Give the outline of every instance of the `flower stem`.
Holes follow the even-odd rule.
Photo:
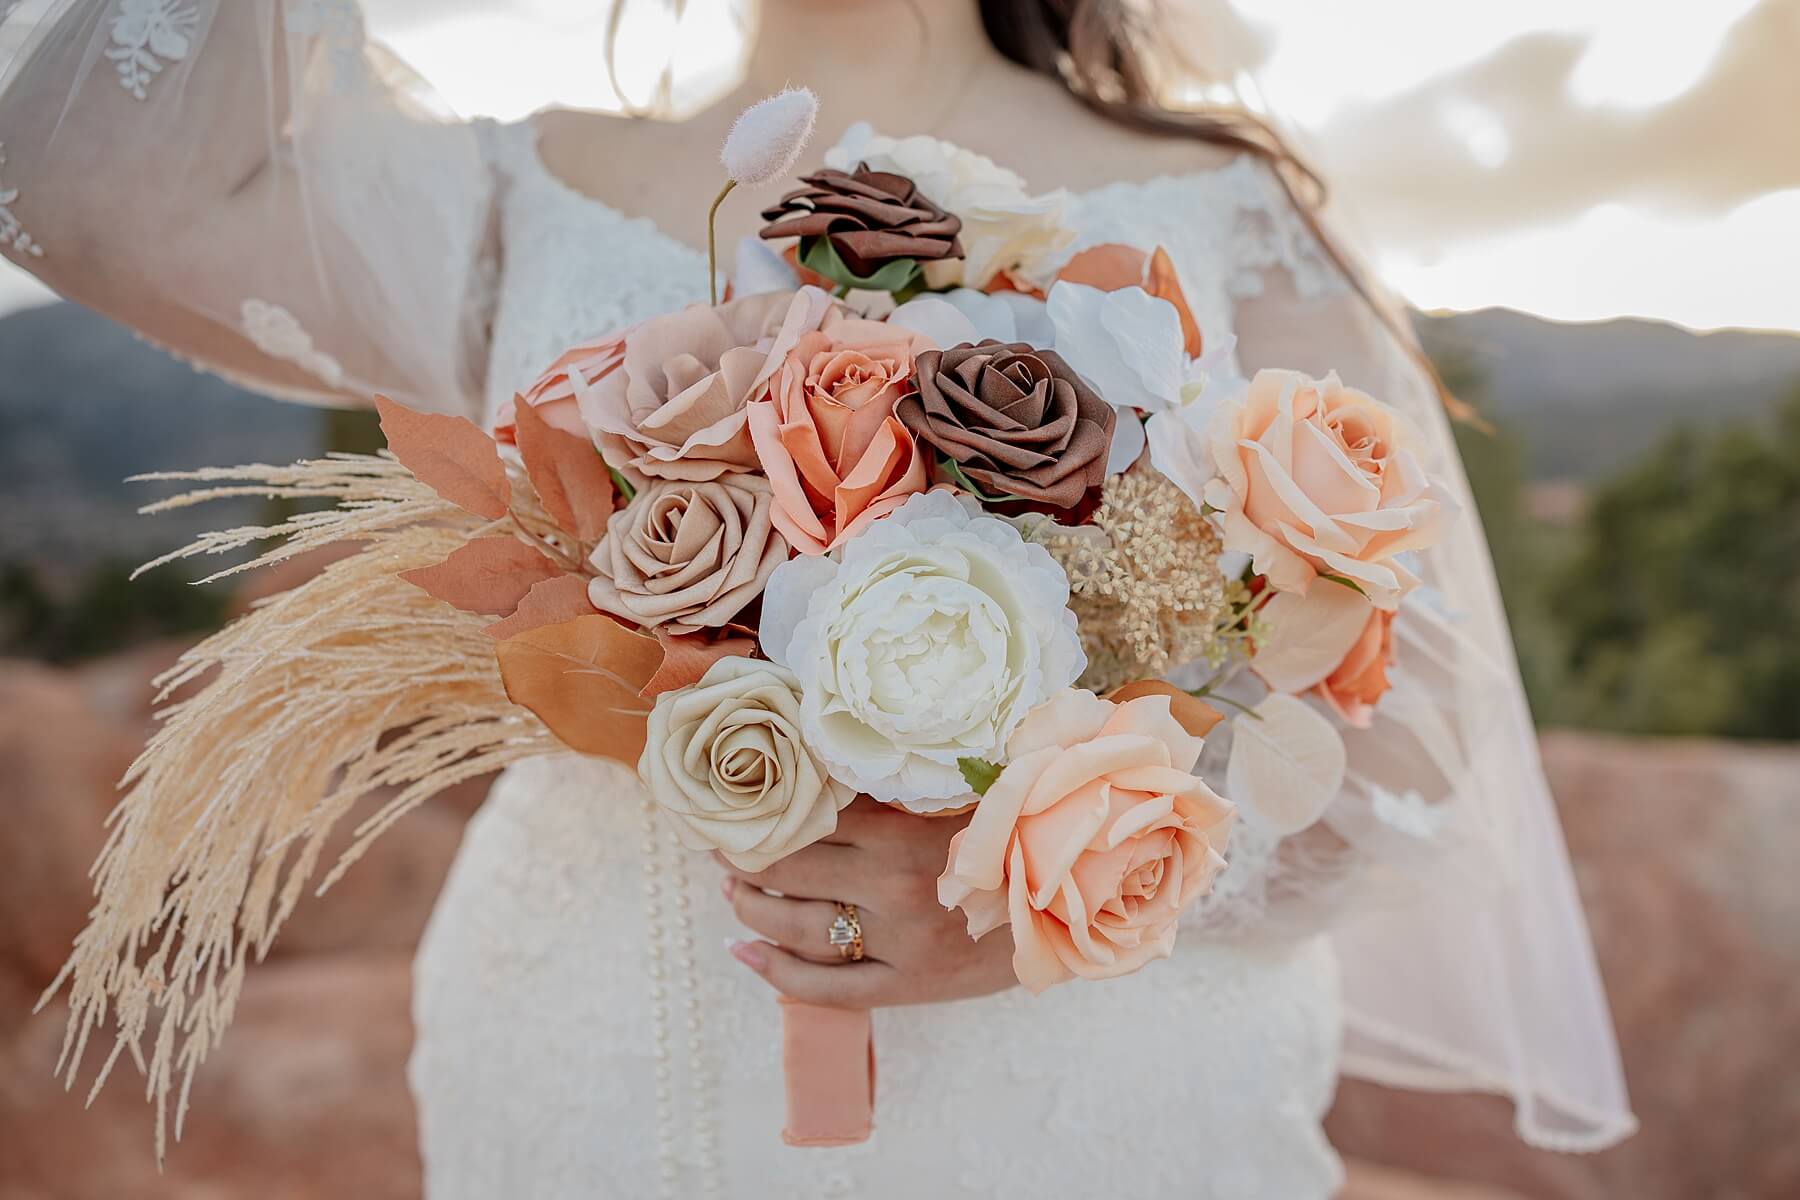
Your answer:
[[[737,180],[728,178],[726,182],[712,203],[708,216],[708,249],[709,291],[712,305],[718,304],[716,233],[716,215],[723,202],[737,185]]]

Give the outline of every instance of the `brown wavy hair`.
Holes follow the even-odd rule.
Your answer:
[[[1322,223],[1320,215],[1328,193],[1322,177],[1296,154],[1271,122],[1241,104],[1211,104],[1171,107],[1157,76],[1168,70],[1172,39],[1150,13],[1119,0],[979,0],[980,15],[989,40],[997,52],[1019,65],[1059,80],[1076,99],[1105,119],[1148,133],[1190,138],[1232,147],[1264,159],[1317,242],[1376,316],[1427,375],[1450,414],[1461,420],[1481,424],[1474,410],[1450,393],[1422,348],[1403,309],[1373,282],[1369,272]],[[1191,62],[1176,60],[1175,70],[1194,68]]]

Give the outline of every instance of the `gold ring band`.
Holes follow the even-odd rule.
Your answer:
[[[843,960],[853,962],[862,961],[865,956],[863,935],[858,910],[854,904],[836,903],[838,913],[828,930],[828,943],[836,948]]]

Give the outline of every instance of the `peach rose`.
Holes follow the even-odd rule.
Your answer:
[[[1400,413],[1363,392],[1343,386],[1334,372],[1317,381],[1294,371],[1262,370],[1252,379],[1244,397],[1223,404],[1210,430],[1211,453],[1220,473],[1204,487],[1205,500],[1222,513],[1225,549],[1252,554],[1255,568],[1277,590],[1304,593],[1319,574],[1331,574],[1355,583],[1379,608],[1391,610],[1418,581],[1394,556],[1435,542],[1443,514],[1440,494],[1414,456],[1420,439]]]
[[[1191,772],[1203,745],[1172,717],[1167,695],[1147,695],[1119,704],[1070,688],[1028,714],[1008,742],[1009,763],[981,799],[969,824],[953,838],[938,895],[946,907],[963,907],[973,938],[1009,923],[1015,945],[1014,968],[1022,984],[1034,993],[1074,977],[1097,979],[1121,976],[1172,952],[1180,913],[1208,891],[1221,868],[1233,809]]]
[[[823,554],[927,487],[925,464],[912,438],[893,411],[912,380],[915,353],[932,348],[931,342],[906,330],[875,321],[835,316],[820,330],[801,335],[770,380],[766,392],[749,402],[747,420],[755,452],[774,490],[773,524],[794,548],[804,554]]]
[[[619,362],[590,386],[579,370],[567,373],[583,419],[606,461],[636,485],[651,477],[696,481],[712,480],[727,472],[756,470],[758,463],[746,424],[745,404],[768,383],[803,334],[816,330],[833,306],[828,294],[805,287],[798,292],[754,295],[712,307],[697,305],[643,322],[625,334]]]
[[[577,400],[577,387],[585,389],[609,375],[623,362],[625,341],[633,329],[581,344],[567,350],[525,391],[502,403],[495,418],[495,437],[503,443],[515,443],[516,406],[524,402],[533,406],[551,427],[585,438],[592,436],[581,417]]]
[[[1372,720],[1373,706],[1390,687],[1386,669],[1393,663],[1393,643],[1392,628],[1395,612],[1372,608],[1362,631],[1341,662],[1311,690],[1349,724],[1356,728],[1368,728]]]

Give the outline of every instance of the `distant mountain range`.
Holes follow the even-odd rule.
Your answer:
[[[1510,310],[1491,309],[1453,315],[1416,317],[1423,342],[1441,360],[1455,356],[1471,363],[1480,375],[1472,397],[1494,421],[1517,433],[1525,446],[1527,469],[1533,479],[1584,482],[1608,475],[1681,426],[1702,428],[1763,419],[1780,400],[1800,389],[1800,336],[1767,332],[1723,331],[1699,334],[1668,324],[1633,319],[1583,324],[1552,323]]]
[[[136,517],[135,507],[169,488],[122,482],[128,474],[198,466],[289,461],[324,449],[328,418],[320,411],[255,396],[193,369],[132,337],[120,327],[72,304],[55,304],[0,317],[0,563],[22,559],[71,570],[106,556],[142,560],[203,530],[258,519],[261,501],[208,506],[150,518]],[[1697,335],[1675,327],[1638,320],[1563,326],[1505,310],[1417,318],[1428,347],[1472,363],[1481,375],[1477,398],[1493,419],[1521,434],[1535,479],[1581,481],[1604,475],[1639,454],[1671,428],[1758,419],[1800,383],[1800,336],[1731,332]]]

